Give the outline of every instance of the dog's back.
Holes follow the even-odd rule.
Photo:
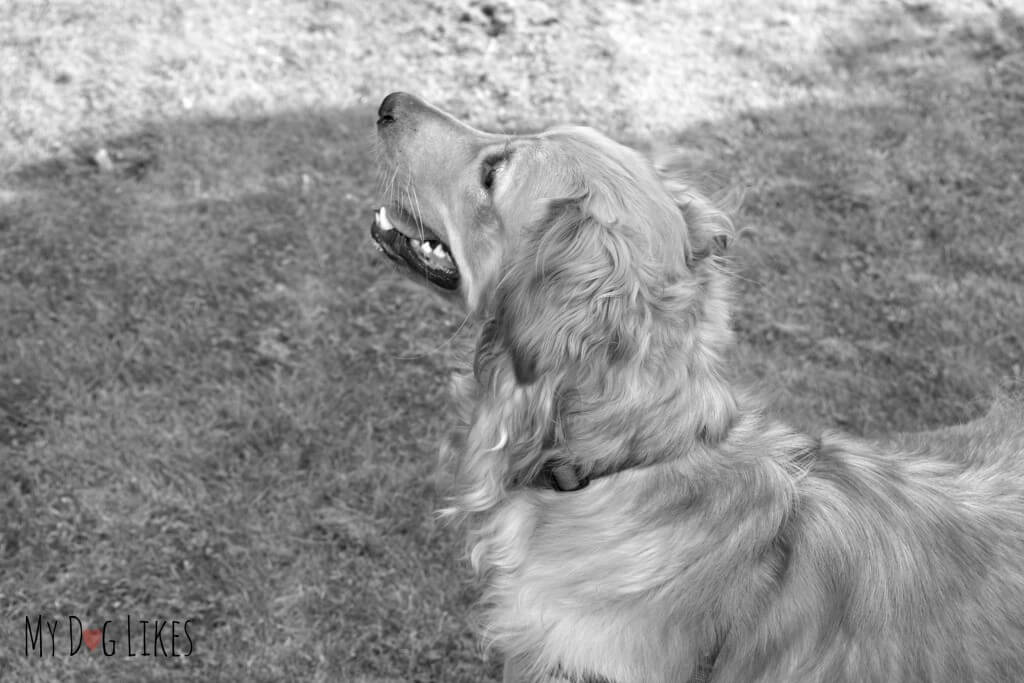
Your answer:
[[[998,470],[994,476],[1013,478],[1015,472],[1019,490],[1024,497],[1024,398],[1002,398],[997,399],[987,414],[969,423],[947,427],[925,432],[906,433],[895,436],[892,440],[899,450],[929,454],[935,457],[970,464],[980,469],[992,467]]]
[[[876,681],[1024,681],[1024,411],[1019,401],[1002,400],[984,417],[965,425],[894,437],[880,446],[837,435],[825,435],[817,457],[798,486],[800,503],[783,539],[788,565],[775,600],[751,631],[728,638],[737,655],[722,657],[715,673],[722,680],[853,682]]]

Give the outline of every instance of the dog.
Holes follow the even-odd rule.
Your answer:
[[[466,524],[472,565],[484,576],[483,637],[505,656],[504,681],[619,683],[942,682],[1024,681],[1024,413],[1018,400],[1005,398],[976,423],[872,443],[835,433],[807,435],[768,417],[755,398],[729,384],[723,372],[730,333],[728,248],[736,233],[729,215],[692,183],[657,168],[646,157],[586,127],[557,127],[531,136],[482,133],[410,94],[393,93],[381,102],[376,123],[386,205],[377,211],[370,233],[379,248],[417,281],[459,302],[480,325],[472,363],[452,381],[461,422],[443,457],[453,483],[450,513]]]

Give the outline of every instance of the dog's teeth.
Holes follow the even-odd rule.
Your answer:
[[[378,212],[377,216],[376,216],[378,224],[382,231],[391,231],[394,227],[387,216],[385,207],[381,207]]]
[[[414,238],[410,238],[410,243],[414,249],[419,249],[421,244],[419,240]]]
[[[433,253],[435,257],[444,259],[448,257],[446,250],[442,244],[438,243],[436,247],[434,248]]]
[[[420,248],[422,252],[426,255],[432,254],[432,249],[430,245],[429,241],[424,241]]]

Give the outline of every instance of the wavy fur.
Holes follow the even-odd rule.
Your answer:
[[[492,136],[473,130],[410,96],[403,96],[381,136],[386,175],[418,196],[417,214],[450,247],[464,277],[459,296],[482,325],[472,367],[455,377],[453,393],[464,423],[446,448],[452,475],[452,509],[468,528],[472,563],[487,580],[482,606],[485,638],[506,656],[506,681],[612,681],[618,683],[672,683],[708,677],[715,682],[1024,681],[1024,430],[1020,403],[1007,401],[980,422],[875,444],[830,432],[814,438],[765,417],[757,403],[724,380],[722,355],[730,346],[728,275],[721,257],[735,233],[727,216],[693,184],[658,171],[644,157],[586,128],[559,128],[532,136]],[[567,463],[594,480],[582,490],[564,493],[534,483],[550,463]],[[499,168],[491,187],[480,188],[481,169]],[[711,674],[699,667],[717,652]]]

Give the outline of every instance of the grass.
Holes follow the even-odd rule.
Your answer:
[[[392,88],[418,91],[481,126],[516,131],[562,121],[587,122],[641,147],[681,145],[747,191],[738,253],[736,378],[760,385],[776,413],[812,430],[835,424],[863,435],[963,421],[983,411],[995,390],[1019,386],[1024,375],[1024,192],[1024,18],[1007,4],[831,2],[715,3],[615,2],[400,3],[178,0],[153,11],[125,3],[7,2],[0,15],[0,317],[0,680],[495,681],[498,664],[483,659],[470,625],[474,586],[459,557],[458,533],[433,523],[435,447],[450,424],[445,399],[452,347],[470,337],[458,312],[391,272],[368,243],[365,230],[375,201],[372,108]],[[119,655],[67,654],[66,620],[58,634],[56,657],[24,657],[24,618],[78,616],[87,629],[109,619]],[[127,614],[134,619],[189,620],[196,651],[189,657],[126,657]]]

